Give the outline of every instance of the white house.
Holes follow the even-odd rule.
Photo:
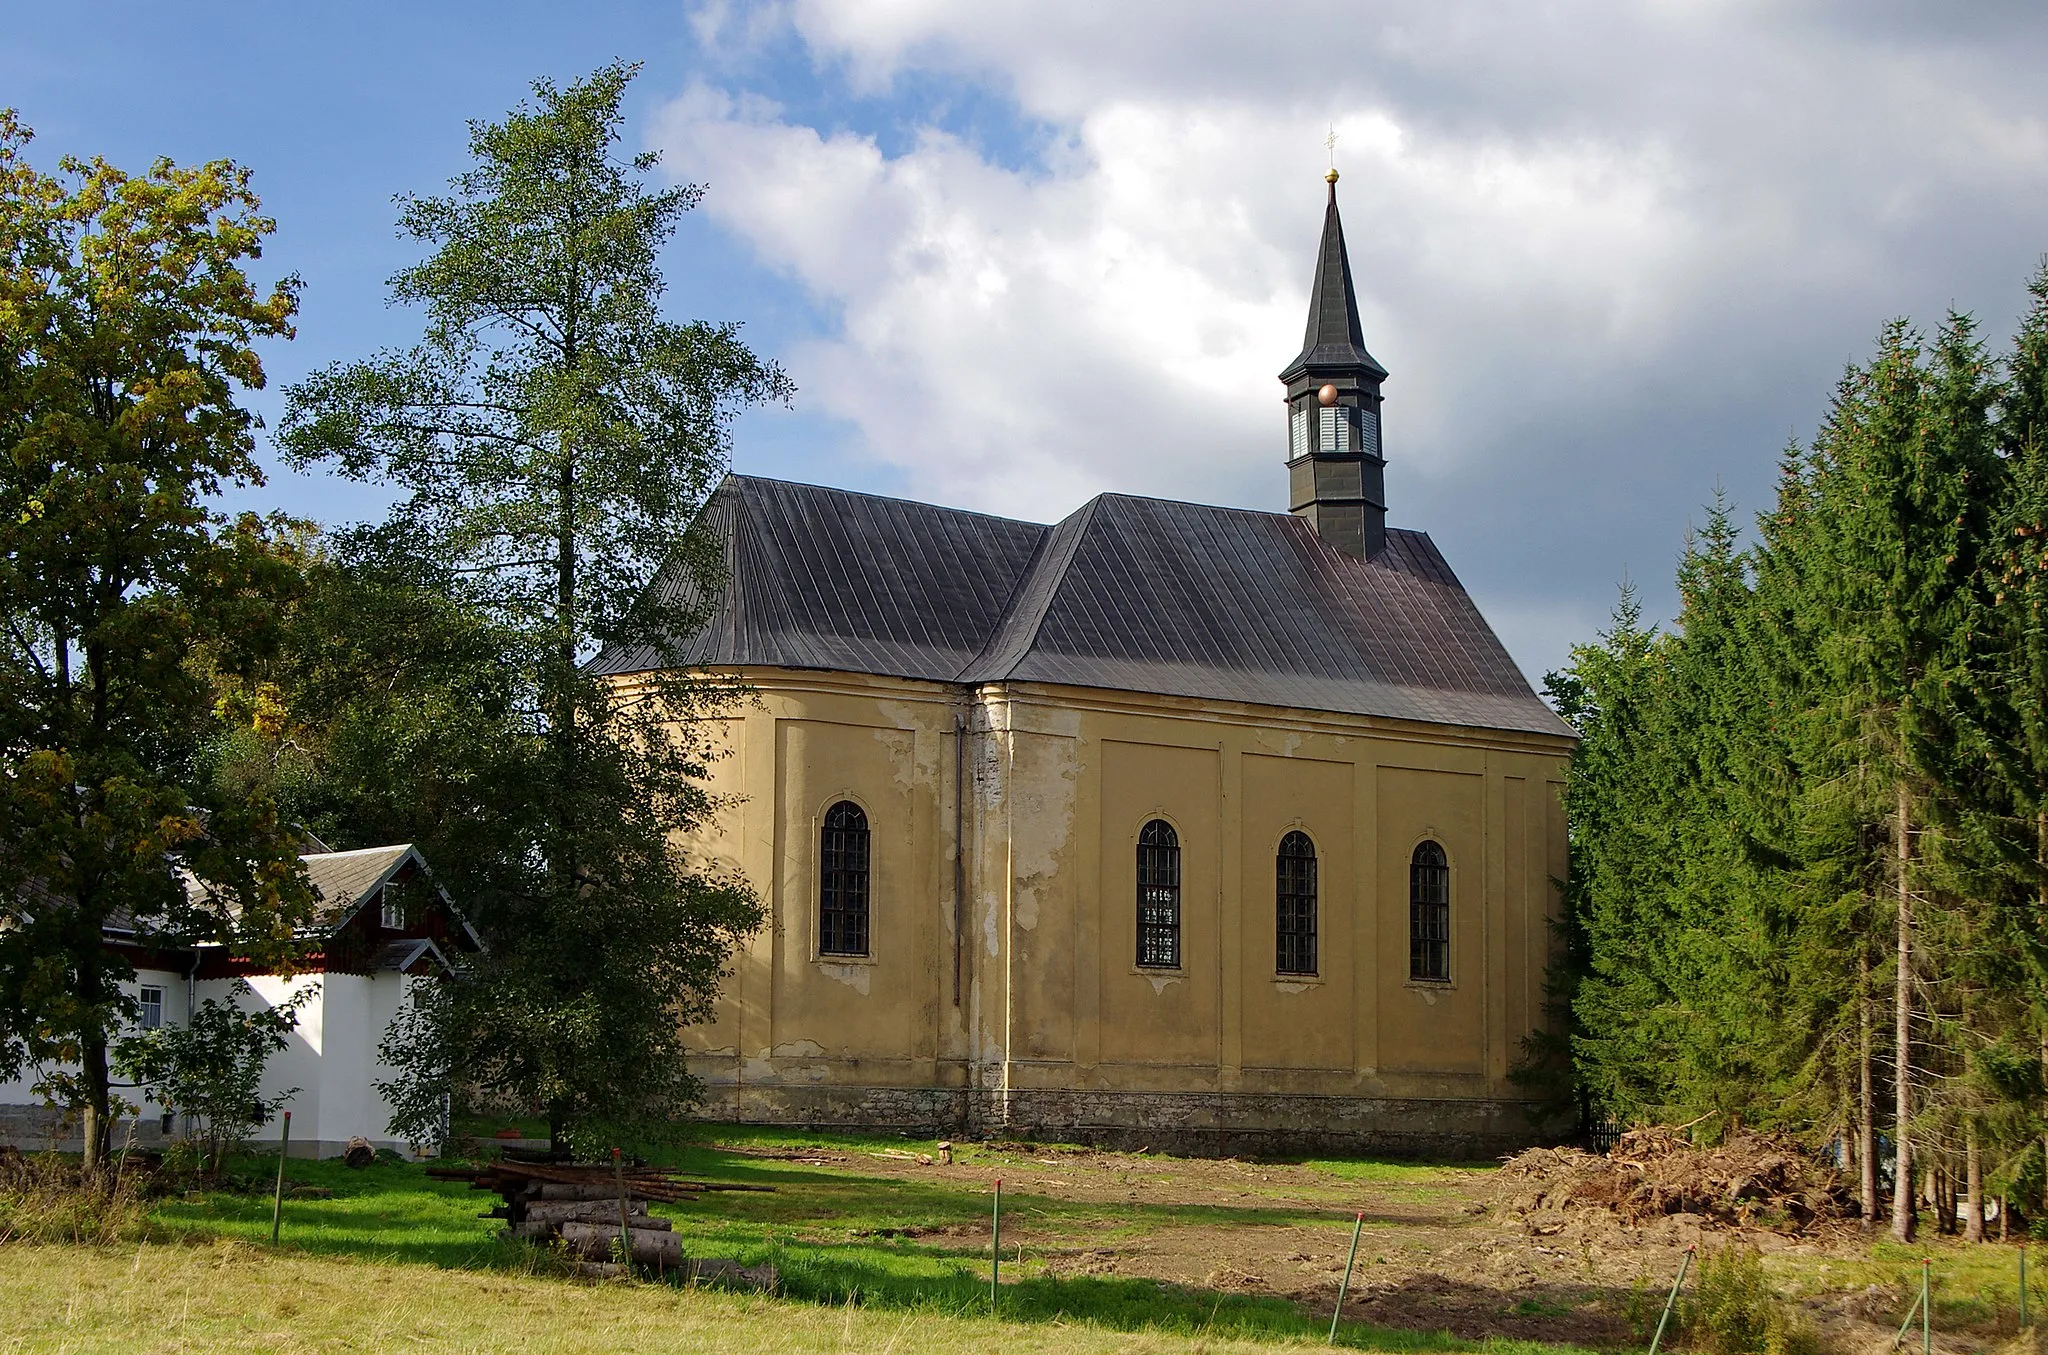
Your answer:
[[[447,972],[450,953],[478,949],[477,935],[439,887],[406,889],[427,875],[426,861],[411,843],[343,852],[318,852],[301,857],[320,905],[297,974],[287,976],[257,971],[218,944],[169,948],[110,927],[106,944],[126,956],[136,971],[127,991],[136,998],[143,1027],[182,1022],[206,999],[227,1000],[237,980],[247,981],[254,1001],[274,1007],[309,989],[288,1047],[272,1056],[265,1069],[264,1096],[290,1091],[293,1155],[335,1155],[356,1135],[382,1147],[411,1151],[387,1132],[391,1108],[373,1084],[389,1076],[378,1055],[379,1044],[416,984]],[[79,1133],[30,1089],[38,1077],[0,1083],[0,1142],[32,1147],[76,1145]],[[136,1120],[115,1126],[113,1145],[160,1146],[182,1128],[136,1089],[123,1087],[118,1094],[143,1106]],[[273,1119],[256,1137],[276,1141],[282,1122]]]

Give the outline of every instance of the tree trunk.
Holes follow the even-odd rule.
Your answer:
[[[1859,988],[1858,1117],[1856,1133],[1859,1173],[1859,1198],[1863,1227],[1873,1227],[1878,1216],[1878,1202],[1873,1069],[1874,1024],[1871,997],[1871,965],[1867,951],[1859,956]]]
[[[90,1182],[99,1174],[107,1159],[111,1133],[111,1079],[107,1038],[95,1015],[85,1023],[87,1028],[80,1031],[80,1069],[84,1085],[81,1167],[83,1178]],[[87,958],[78,975],[79,996],[86,1010],[95,1012],[105,995],[96,955]]]
[[[1964,1234],[1967,1241],[1981,1243],[1984,1239],[1984,1214],[1982,1165],[1977,1125],[1972,1121],[1966,1124]]]
[[[1891,1235],[1901,1243],[1911,1243],[1915,1229],[1915,1205],[1912,1190],[1911,1118],[1911,1025],[1913,952],[1912,941],[1910,792],[1902,780],[1898,788],[1896,863],[1897,867],[1896,965],[1895,986],[1895,1105],[1894,1110],[1895,1170]]]

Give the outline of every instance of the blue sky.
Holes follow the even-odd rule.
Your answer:
[[[0,97],[38,130],[37,160],[96,152],[125,165],[226,156],[249,165],[278,229],[265,262],[307,283],[298,340],[268,355],[273,390],[319,365],[411,338],[417,318],[384,306],[382,280],[414,256],[392,229],[394,192],[432,192],[464,165],[465,118],[500,116],[538,75],[567,81],[615,57],[646,63],[629,105],[631,137],[710,192],[670,251],[670,304],[677,315],[736,320],[798,380],[796,407],[745,415],[736,435],[739,468],[1048,520],[1106,489],[1278,509],[1285,489],[1277,371],[1298,345],[1332,125],[1369,345],[1387,366],[1390,520],[1430,530],[1532,678],[1602,623],[1625,574],[1668,616],[1672,562],[1717,484],[1746,512],[1760,509],[1785,440],[1810,435],[1835,377],[1892,314],[1933,324],[1954,304],[2002,339],[2048,240],[2048,12],[2036,4],[1704,0],[1234,4],[1216,0],[764,0],[691,3],[13,6],[0,56]],[[283,474],[242,499],[337,522],[377,511],[373,490]]]

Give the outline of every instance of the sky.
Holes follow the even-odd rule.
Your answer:
[[[420,316],[386,304],[383,280],[418,256],[394,231],[393,194],[434,192],[466,165],[466,119],[501,117],[539,76],[567,82],[614,58],[645,63],[627,104],[630,148],[662,152],[661,177],[707,189],[664,258],[674,316],[735,321],[797,384],[793,405],[745,413],[735,429],[735,468],[1049,522],[1103,490],[1284,510],[1285,428],[1277,372],[1299,349],[1331,149],[1368,346],[1386,367],[1389,523],[1430,532],[1526,673],[1536,681],[1602,628],[1626,579],[1655,619],[1671,616],[1677,553],[1718,491],[1745,521],[1766,505],[1782,449],[1813,434],[1835,381],[1895,315],[1933,330],[1952,309],[1973,315],[1994,344],[2009,336],[2048,239],[2048,6],[2020,0],[1937,6],[1903,0],[1435,0],[1267,5],[1190,0],[787,0],[663,3],[42,4],[3,0],[0,97],[38,131],[32,158],[100,154],[123,166],[226,157],[248,165],[278,229],[259,269],[298,273],[306,286],[297,339],[265,352],[271,383],[252,403],[274,419],[283,387],[314,369],[416,338]],[[376,488],[280,471],[229,499],[341,523],[380,512]]]

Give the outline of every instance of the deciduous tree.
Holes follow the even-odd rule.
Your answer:
[[[264,384],[256,344],[290,334],[298,283],[287,277],[265,295],[244,271],[271,230],[244,170],[224,161],[183,168],[164,160],[133,177],[100,160],[62,159],[55,175],[36,170],[24,156],[31,132],[0,110],[0,538],[0,1013],[0,1077],[38,1066],[44,1092],[82,1117],[88,1170],[103,1156],[113,1108],[108,1044],[131,1010],[121,986],[133,971],[102,943],[108,922],[180,939],[226,940],[281,956],[310,904],[292,837],[266,800],[217,798],[195,773],[196,749],[215,725],[207,685],[189,660],[202,648],[224,672],[259,659],[296,568],[275,523],[224,520],[207,502],[224,484],[261,482],[253,451],[254,419],[237,397]],[[180,871],[204,884],[188,896]]]

